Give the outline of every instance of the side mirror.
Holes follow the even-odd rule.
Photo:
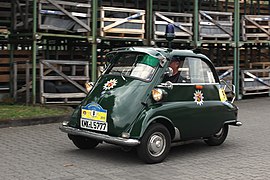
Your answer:
[[[166,88],[172,90],[173,89],[173,85],[172,82],[168,81],[164,83],[160,83],[162,84],[157,86],[158,87]]]
[[[173,75],[173,69],[170,67],[168,67],[165,72],[165,76],[166,75],[170,77]]]
[[[86,82],[85,85],[87,92],[90,92],[94,85],[94,83],[92,82]]]
[[[104,74],[108,67],[109,67],[110,63],[107,62],[107,63],[102,66],[98,66],[97,70],[98,68],[98,76],[100,76]]]

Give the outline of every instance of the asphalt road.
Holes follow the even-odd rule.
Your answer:
[[[169,156],[163,163],[151,165],[143,164],[137,157],[136,152],[124,152],[117,146],[106,144],[99,145],[96,149],[84,151],[76,148],[64,133],[60,132],[58,128],[59,124],[52,124],[18,127],[0,129],[0,180],[14,180],[18,179],[23,180],[97,180],[109,179],[114,180],[151,180],[168,179],[172,180],[177,179],[214,179],[259,179],[263,180],[270,179],[270,97],[243,100],[236,103],[239,107],[239,118],[243,123],[243,127],[231,127],[226,142],[220,146],[216,147],[210,147],[200,141],[185,145],[174,147],[171,150]]]

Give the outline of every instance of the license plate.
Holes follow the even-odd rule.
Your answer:
[[[99,131],[102,131],[107,132],[108,128],[107,117],[107,110],[103,109],[99,104],[94,103],[90,103],[85,106],[82,107],[81,111],[81,115],[80,124],[82,128]]]
[[[86,119],[82,119],[80,120],[81,124],[81,127],[87,129],[99,131],[107,132],[108,128],[107,122],[97,121]]]

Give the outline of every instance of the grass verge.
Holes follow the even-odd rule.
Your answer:
[[[72,111],[71,108],[50,107],[40,106],[33,106],[15,105],[0,105],[0,120],[13,119],[18,119],[35,118],[44,117],[55,116],[66,115],[71,114]]]

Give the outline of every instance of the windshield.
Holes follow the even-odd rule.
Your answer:
[[[116,54],[116,55],[113,61],[112,66],[106,73],[107,74],[111,74],[125,76],[129,76],[134,77],[148,81],[150,81],[152,78],[159,64],[159,60],[156,58],[147,54],[135,52],[131,52],[127,53],[122,53]]]

